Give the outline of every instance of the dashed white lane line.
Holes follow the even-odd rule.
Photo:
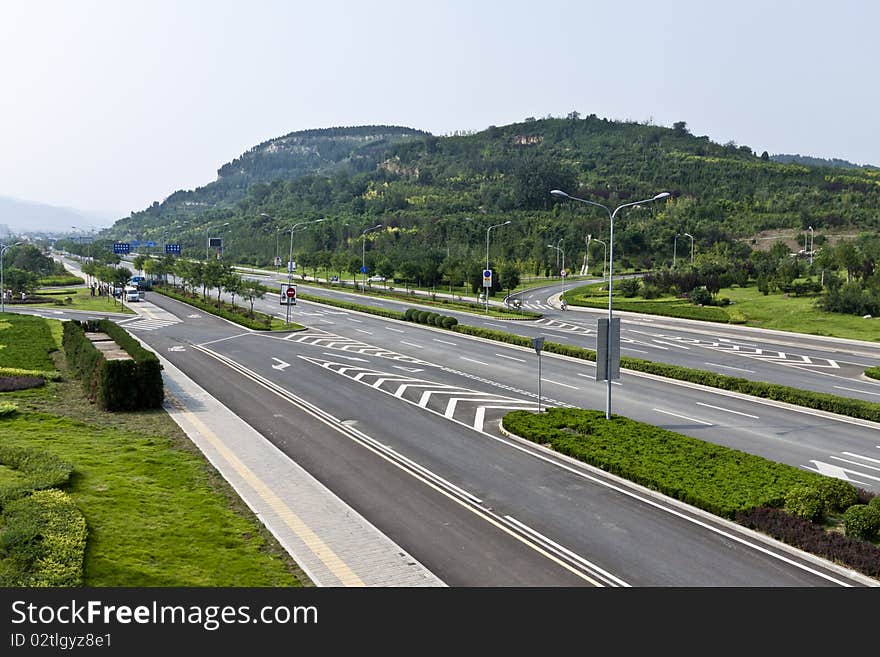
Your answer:
[[[748,373],[754,373],[754,371],[752,370],[731,366],[721,364],[717,364],[709,362],[706,362],[703,364],[712,366],[740,371]]]
[[[578,390],[579,389],[575,386],[547,379],[542,379],[544,380],[544,382],[553,384],[569,388],[576,390]]]
[[[871,392],[863,390],[855,389],[850,388],[841,386],[833,386],[837,389],[867,394],[873,395],[880,396],[880,393]]]
[[[703,406],[709,408],[739,415],[755,419],[760,419],[759,416],[752,415],[750,414],[708,404],[701,402],[697,402],[697,405]]]
[[[436,342],[444,344],[453,346],[457,346],[457,343],[449,341],[434,338],[433,341]]]
[[[496,352],[495,356],[506,359],[516,361],[522,363],[526,363],[527,361],[523,359],[517,358],[510,356],[502,354],[497,354]]]
[[[467,361],[471,362],[485,366],[489,367],[489,364],[484,362],[472,359],[465,357],[461,357],[461,359]]]
[[[660,409],[654,408],[653,410],[660,413],[672,416],[689,421],[694,422],[708,426],[712,426],[712,423],[697,419],[675,413],[667,411]]]
[[[420,345],[403,341],[399,343],[402,344],[416,348],[420,349],[423,347]]]
[[[405,333],[405,331],[398,329],[390,327],[386,327],[387,330],[400,333]]]

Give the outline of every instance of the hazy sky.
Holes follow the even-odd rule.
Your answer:
[[[665,125],[685,120],[693,134],[772,153],[798,153],[880,165],[880,86],[878,80],[880,4],[871,0],[736,1],[562,0],[343,1],[219,0],[0,0],[0,195],[90,210],[112,210],[124,216],[180,189],[192,189],[216,179],[216,169],[258,143],[300,129],[375,124],[410,126],[439,135],[572,112]]]

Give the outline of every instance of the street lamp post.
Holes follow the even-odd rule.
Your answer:
[[[561,190],[551,190],[551,195],[577,201],[602,208],[608,213],[610,221],[610,230],[608,256],[609,267],[608,304],[608,325],[606,335],[607,339],[606,348],[606,362],[605,371],[607,383],[606,402],[606,419],[611,420],[612,369],[612,335],[613,301],[612,291],[613,287],[613,236],[614,218],[621,209],[659,200],[671,195],[667,192],[662,192],[648,199],[623,204],[612,210],[606,206],[598,203],[572,196]]]
[[[510,224],[511,222],[509,219],[508,221],[501,223],[489,226],[487,229],[486,238],[486,271],[489,271],[489,239],[490,231],[494,228]],[[487,315],[488,313],[489,303],[488,305],[489,288],[484,287],[485,303],[485,307]]]
[[[365,254],[365,242],[366,240],[365,235],[370,232],[379,229],[383,227],[383,224],[378,224],[370,228],[364,229],[361,234],[362,244],[362,264],[361,271],[363,275],[363,280],[362,282],[363,290],[364,295],[366,291],[366,277]]]
[[[561,255],[562,262],[561,279],[561,288],[560,303],[563,310],[565,309],[565,302],[564,298],[565,288],[565,254],[563,249],[558,246],[555,246],[551,244],[547,244],[548,248],[554,248],[557,252],[557,256]],[[558,241],[561,242],[562,240]]]
[[[694,240],[693,236],[688,233],[683,233],[683,235],[690,238],[691,242],[691,251],[690,264],[693,265],[694,261]]]
[[[14,246],[18,246],[22,242],[15,242],[17,243],[6,245],[0,243],[0,312],[5,312],[5,304],[6,292],[3,280],[3,257],[8,249]]]
[[[809,263],[811,267],[813,263],[813,236],[814,232],[812,226],[809,226],[808,229],[810,231],[809,250],[809,255],[810,259]]]
[[[324,219],[319,219],[315,220],[296,223],[289,229],[290,235],[289,257],[287,265],[288,273],[288,290],[292,284],[292,270],[293,272],[292,258],[293,233],[297,227],[304,225],[316,224],[324,221]],[[289,297],[286,306],[286,324],[290,324],[290,302]]]
[[[608,254],[607,243],[601,240],[593,238],[592,242],[593,241],[599,243],[603,245],[603,271],[602,278],[604,282],[606,274],[607,258]]]
[[[679,235],[680,234],[676,234],[674,240],[674,247],[673,262],[672,266],[674,270],[676,265],[677,249],[677,239]]]

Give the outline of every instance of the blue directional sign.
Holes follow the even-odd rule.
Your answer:
[[[165,254],[181,254],[181,245],[178,243],[174,243],[172,244],[165,244]]]
[[[147,241],[143,243],[143,246],[148,247],[156,247],[157,245],[158,244],[154,241]]]
[[[142,243],[138,240],[132,240],[129,242],[129,246],[135,248],[139,247]]]
[[[124,243],[118,242],[113,244],[113,254],[130,254],[130,243]]]
[[[368,267],[364,266],[363,265],[360,269],[360,272],[363,273],[367,273],[368,271]]]
[[[483,287],[488,288],[492,288],[492,269],[485,269],[483,272]]]

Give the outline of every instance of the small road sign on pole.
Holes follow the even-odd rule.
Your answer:
[[[483,271],[483,288],[491,288],[493,283],[492,282],[492,270],[488,269]]]

